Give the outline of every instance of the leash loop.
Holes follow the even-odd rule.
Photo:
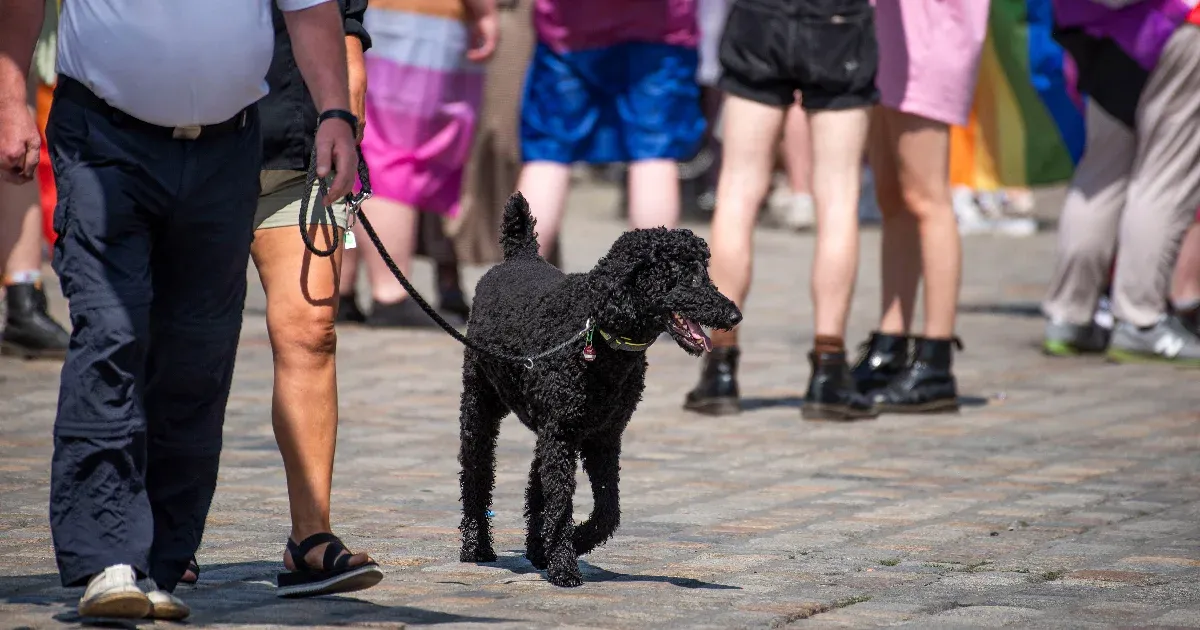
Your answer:
[[[315,145],[311,154],[301,199],[298,224],[302,239],[308,251],[319,257],[328,257],[333,255],[341,244],[348,229],[359,222],[391,273],[409,294],[410,298],[450,336],[465,347],[497,360],[513,363],[523,364],[526,369],[533,369],[534,362],[562,352],[578,340],[591,334],[595,327],[595,321],[589,317],[583,329],[551,348],[531,355],[514,355],[495,347],[486,346],[466,337],[445,320],[415,289],[390,256],[361,207],[362,203],[373,196],[369,172],[361,147],[357,147],[360,190],[357,194],[349,194],[344,198],[347,208],[347,228],[342,228],[337,225],[333,208],[324,206],[322,201],[328,192],[326,182],[316,177],[316,150]],[[308,234],[309,203],[315,185],[319,197],[316,205],[326,211],[335,239],[329,249],[319,249]]]

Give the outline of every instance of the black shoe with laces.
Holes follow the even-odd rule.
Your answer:
[[[716,416],[738,414],[740,410],[739,392],[736,375],[740,353],[737,347],[716,347],[706,355],[700,381],[696,387],[686,395],[684,409],[703,414]]]
[[[904,335],[895,335],[873,332],[868,340],[861,347],[861,353],[851,372],[859,392],[869,396],[887,386],[889,382],[907,367],[909,360],[909,337]]]
[[[878,412],[871,400],[858,391],[847,361],[845,352],[828,352],[820,353],[813,351],[809,356],[812,369],[809,383],[802,408],[802,417],[808,420],[837,420],[842,421],[875,418]]]
[[[3,332],[0,336],[0,354],[31,359],[52,358],[64,358],[70,341],[70,334],[49,315],[47,299],[43,289],[34,283],[20,283],[5,286],[7,315]]]
[[[959,410],[956,381],[952,371],[952,358],[954,347],[961,349],[962,345],[958,338],[942,339],[915,338],[913,356],[907,367],[890,382],[887,387],[873,394],[874,402],[882,413],[953,413]]]

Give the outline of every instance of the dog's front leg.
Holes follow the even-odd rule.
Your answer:
[[[544,501],[542,513],[543,518],[542,535],[549,582],[562,587],[574,587],[582,584],[582,576],[579,569],[573,542],[573,497],[576,486],[575,475],[577,461],[576,448],[558,432],[548,425],[543,425],[543,430],[539,430],[536,448],[537,457],[540,461],[539,472]]]
[[[609,539],[617,529],[620,521],[619,480],[620,432],[595,437],[584,442],[582,446],[583,467],[588,476],[594,500],[592,512],[586,522],[582,523],[574,530],[573,543],[576,554],[581,555],[588,553]]]

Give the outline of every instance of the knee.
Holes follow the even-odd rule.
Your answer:
[[[284,313],[275,313],[268,320],[268,330],[273,352],[277,359],[309,363],[332,361],[335,355],[337,340],[332,309],[327,308],[305,307],[307,308],[289,309]]]
[[[1074,266],[1079,264],[1107,266],[1111,264],[1116,244],[1114,239],[1105,234],[1103,230],[1091,229],[1072,229],[1060,231],[1059,248],[1058,255],[1061,260]]]
[[[920,222],[931,220],[953,219],[954,215],[949,188],[942,186],[931,187],[910,185],[903,186],[899,193],[905,213]]]

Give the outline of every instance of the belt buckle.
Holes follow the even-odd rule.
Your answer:
[[[174,127],[172,137],[178,140],[194,140],[199,137],[202,131],[202,125],[190,125],[188,126],[184,126]]]

